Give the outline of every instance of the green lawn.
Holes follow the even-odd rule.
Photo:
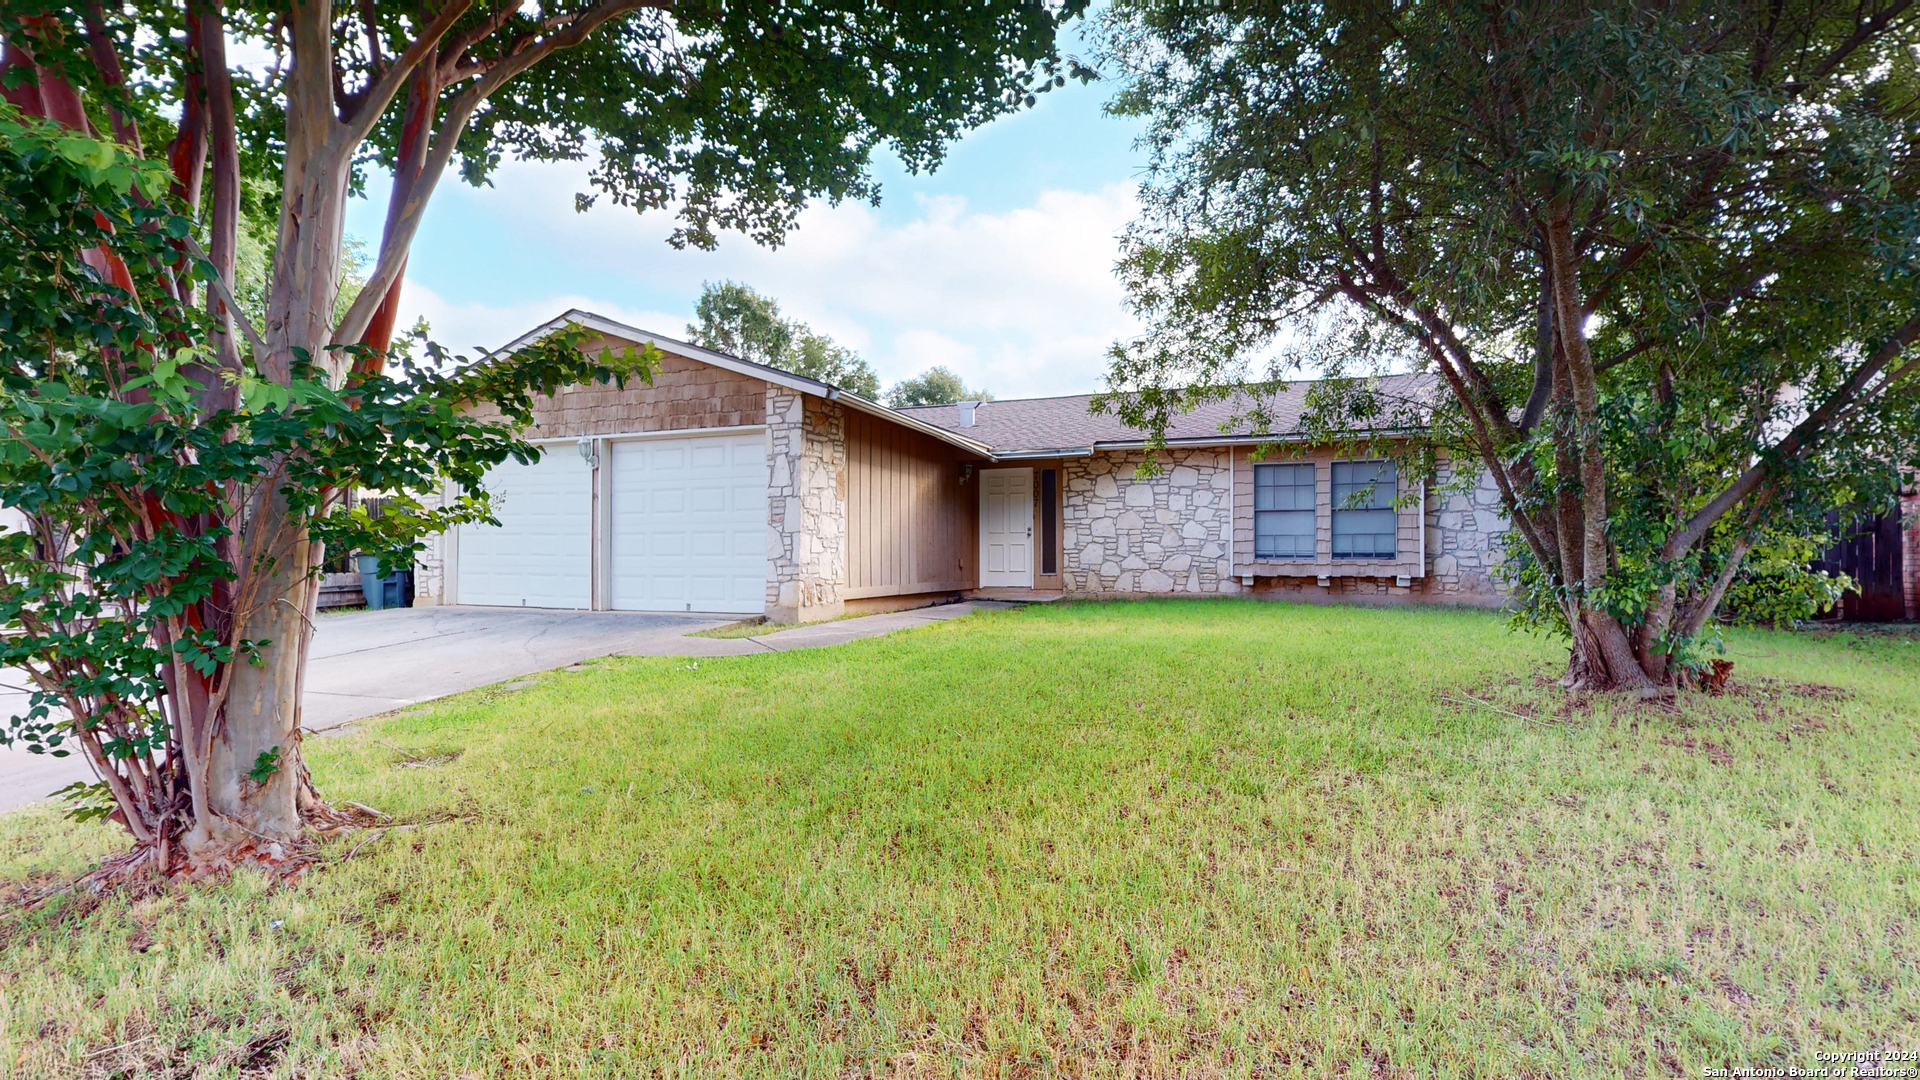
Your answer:
[[[1814,1065],[1814,1051],[1920,1046],[1920,648],[1915,638],[1739,633],[1728,640],[1738,694],[1662,707],[1572,702],[1553,685],[1563,650],[1480,612],[1362,610],[1222,601],[1049,606],[975,616],[834,649],[722,659],[606,660],[517,693],[477,692],[309,748],[325,792],[416,820],[456,810],[470,817],[335,845],[359,854],[287,888],[256,879],[112,899],[90,914],[7,915],[0,944],[0,1073],[22,1076],[1426,1076],[1699,1076],[1703,1065]],[[37,811],[0,817],[0,884],[46,881],[123,842],[114,831]]]

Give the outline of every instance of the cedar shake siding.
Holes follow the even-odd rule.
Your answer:
[[[631,379],[625,387],[609,384],[577,384],[561,388],[554,396],[535,398],[535,426],[524,434],[528,439],[543,439],[753,426],[765,423],[767,382],[668,352],[663,352],[651,384]],[[607,347],[622,349],[629,343],[601,336],[582,346],[590,356]],[[491,405],[476,406],[471,414],[486,419],[498,418],[498,411]]]

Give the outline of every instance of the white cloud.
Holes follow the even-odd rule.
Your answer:
[[[398,327],[403,330],[411,327],[417,318],[425,316],[430,325],[433,339],[453,352],[470,355],[481,349],[495,349],[572,308],[588,310],[626,324],[676,338],[684,336],[685,318],[655,311],[634,310],[602,298],[562,295],[507,306],[450,302],[435,291],[409,278],[403,286]]]
[[[904,366],[904,370],[917,373],[935,366],[942,366],[958,372],[978,371],[983,368],[975,348],[936,331],[924,330],[910,330],[898,335],[893,341],[893,354]]]
[[[919,197],[908,215],[890,215],[864,205],[812,206],[782,249],[766,250],[737,235],[723,236],[718,252],[675,251],[662,242],[672,227],[671,214],[604,206],[575,214],[571,194],[587,187],[579,167],[508,163],[487,190],[460,189],[451,180],[437,195],[422,242],[430,243],[435,228],[501,249],[488,266],[437,267],[407,286],[407,311],[425,313],[444,342],[496,345],[574,305],[672,336],[681,336],[701,280],[742,280],[779,299],[786,311],[862,352],[888,383],[942,363],[1001,397],[1083,392],[1100,387],[1108,344],[1136,330],[1113,272],[1118,236],[1137,209],[1130,187],[1116,183],[1093,191],[1045,190],[1030,206],[982,212],[958,197]],[[504,305],[486,300],[505,293],[518,298]],[[687,308],[677,315],[657,310],[680,304]]]

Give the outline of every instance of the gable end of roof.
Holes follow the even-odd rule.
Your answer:
[[[995,455],[989,446],[920,419],[814,379],[654,333],[576,308],[568,311],[509,342],[500,351],[512,354],[573,322],[603,335],[653,346],[665,351],[805,394],[841,403],[989,459]]]

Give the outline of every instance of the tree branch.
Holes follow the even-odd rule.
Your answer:
[[[430,197],[451,158],[467,122],[485,99],[515,76],[556,51],[578,44],[600,25],[620,15],[646,7],[666,7],[672,0],[603,0],[560,31],[504,58],[452,101],[435,136],[433,146],[389,237],[384,240],[375,270],[331,338],[336,345],[360,342],[375,312],[404,267],[412,240]]]
[[[1864,21],[1856,20],[1855,31],[1820,63],[1803,83],[1792,84],[1793,89],[1800,89],[1818,82],[1834,71],[1862,46],[1885,30],[1897,18],[1912,6],[1912,0],[1897,0],[1889,8]]]
[[[266,344],[238,304],[225,281],[217,275],[209,282],[210,286],[218,295],[218,299],[226,305],[229,313],[255,351],[256,358],[264,357],[268,351]],[[189,235],[184,241],[190,253],[203,260],[212,261],[198,243]]]
[[[447,0],[444,6],[421,30],[414,40],[377,79],[368,86],[354,114],[332,135],[332,150],[336,155],[349,156],[354,153],[372,130],[405,83],[415,67],[433,56],[443,38],[471,6],[472,0]]]
[[[1920,357],[1896,369],[1869,394],[1862,395],[1872,381],[1920,337],[1920,315],[1898,328],[1838,390],[1790,431],[1769,454],[1764,454],[1718,495],[1699,510],[1663,544],[1662,556],[1671,561],[1688,551],[1704,537],[1716,521],[1773,476],[1782,464],[1796,460],[1815,444],[1833,422],[1859,401],[1883,393],[1891,384],[1920,368]]]
[[[232,300],[236,256],[240,195],[240,164],[231,76],[227,60],[221,0],[197,0],[188,22],[202,61],[206,102],[204,119],[212,164],[213,196],[208,225],[212,265],[219,284],[218,294],[210,285],[207,309],[222,326],[218,364],[220,370],[238,370],[238,351],[232,337],[233,319],[246,320]],[[203,402],[216,409],[230,399],[231,393],[226,387],[209,387]]]
[[[124,72],[115,45],[105,25],[104,14],[99,0],[91,0],[85,7],[83,19],[90,55],[107,91],[107,110],[116,141],[127,147],[137,156],[143,154],[137,125],[119,106],[127,97]]]
[[[1531,432],[1540,420],[1551,397],[1555,350],[1550,262],[1543,255],[1541,283],[1536,315],[1536,336],[1532,386],[1517,428],[1520,434]]]
[[[453,35],[442,46],[437,64],[440,85],[449,85],[462,75],[461,57],[471,48],[493,34],[522,8],[525,0],[509,0],[479,24]],[[481,65],[468,65],[477,70]]]

